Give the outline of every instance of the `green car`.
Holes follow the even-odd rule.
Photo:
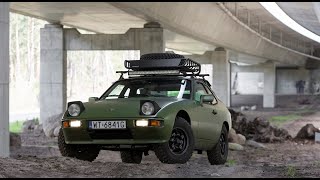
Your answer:
[[[163,163],[186,163],[191,157],[194,151],[200,154],[206,150],[210,164],[225,164],[228,154],[228,132],[232,127],[230,114],[226,106],[220,101],[212,90],[208,81],[204,77],[208,75],[200,74],[201,68],[200,64],[179,54],[167,53],[153,53],[142,55],[139,60],[125,61],[125,66],[129,71],[121,71],[121,77],[99,97],[91,97],[88,102],[83,103],[79,101],[69,102],[61,123],[62,127],[59,134],[58,141],[59,149],[62,155],[92,162],[98,155],[101,150],[109,150],[120,151],[122,162],[140,164],[143,155],[148,155],[148,151],[153,151],[159,160]],[[127,79],[122,77],[128,75]]]

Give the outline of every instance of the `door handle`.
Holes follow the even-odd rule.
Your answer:
[[[212,112],[215,116],[217,113],[214,109]]]

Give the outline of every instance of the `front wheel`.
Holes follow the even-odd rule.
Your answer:
[[[98,155],[100,151],[100,150],[97,146],[93,145],[82,145],[66,144],[65,141],[64,135],[62,129],[60,129],[58,137],[58,147],[60,152],[62,156],[76,158],[82,160],[89,161],[91,162],[95,160]]]
[[[228,131],[225,125],[223,125],[221,133],[219,139],[218,143],[210,150],[207,151],[207,153],[208,159],[211,165],[216,165],[223,164],[226,162],[228,154]]]
[[[155,144],[154,151],[158,159],[163,163],[171,164],[180,163],[180,164],[185,163],[191,158],[193,152],[194,146],[194,138],[192,130],[190,124],[184,119],[185,118],[177,117],[172,131],[171,136],[168,142],[156,145]]]

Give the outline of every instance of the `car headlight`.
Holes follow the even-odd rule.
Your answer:
[[[69,115],[74,116],[78,116],[79,115],[81,110],[79,105],[77,104],[72,104],[68,107],[68,111]]]
[[[70,121],[69,125],[70,123],[70,127],[80,127],[81,125],[81,121],[77,120],[74,120]]]
[[[149,115],[153,114],[155,109],[153,104],[150,102],[146,102],[142,105],[141,110],[144,115]]]
[[[149,121],[145,119],[139,119],[141,120],[136,120],[136,126],[143,127],[145,127],[149,125]]]

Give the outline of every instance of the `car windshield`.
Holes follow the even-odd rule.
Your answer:
[[[190,99],[191,89],[191,84],[189,80],[175,79],[171,80],[169,79],[139,79],[133,80],[129,79],[129,80],[118,81],[110,87],[108,91],[107,91],[101,96],[100,100],[107,99],[123,98],[140,97],[170,97],[186,99]]]

